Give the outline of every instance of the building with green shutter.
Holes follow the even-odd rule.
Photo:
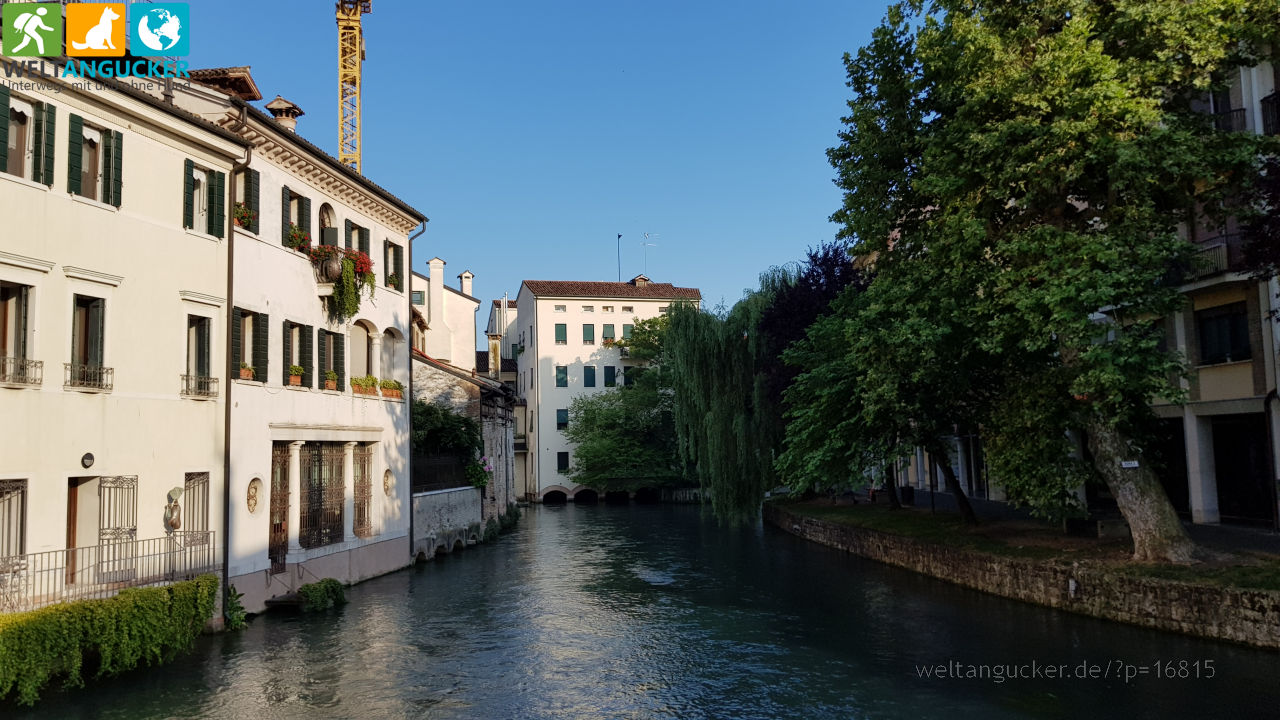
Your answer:
[[[228,322],[229,179],[250,145],[237,135],[126,86],[105,81],[86,87],[44,76],[39,82],[0,87],[0,404],[0,614],[63,601],[106,596],[131,585],[158,583],[221,569],[228,371],[224,362]]]

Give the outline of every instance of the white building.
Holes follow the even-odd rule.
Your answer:
[[[468,270],[458,274],[459,288],[448,287],[444,280],[445,261],[436,256],[428,262],[429,276],[424,276],[414,271],[411,277],[411,295],[413,307],[425,317],[428,331],[414,340],[414,346],[429,356],[468,371],[475,370],[476,334],[475,327],[477,310],[482,302],[471,294],[474,275]]]
[[[107,594],[123,586],[180,578],[193,570],[217,571],[223,524],[226,374],[223,362],[228,312],[229,190],[234,167],[245,158],[247,143],[231,133],[128,87],[80,88],[48,76],[12,89],[0,82],[0,255],[0,529],[0,613],[58,601]],[[193,187],[190,167],[201,168],[204,183]],[[194,207],[199,222],[183,222]]]
[[[177,89],[177,103],[253,143],[250,166],[236,178],[234,199],[250,217],[234,230],[231,259],[233,277],[228,346],[230,421],[228,581],[244,594],[243,604],[250,612],[261,610],[267,600],[327,576],[352,583],[408,565],[410,561],[409,415],[407,402],[395,392],[358,393],[355,383],[367,375],[409,386],[410,305],[403,288],[409,233],[425,221],[424,215],[294,133],[300,109],[279,97],[267,105],[274,118],[244,102],[261,98],[246,67],[193,71],[199,85]],[[374,278],[371,294],[363,289],[358,310],[350,317],[334,311],[336,287],[290,239],[299,232],[309,234],[312,243],[367,254]]]
[[[624,384],[626,371],[634,362],[620,349],[613,346],[614,341],[629,337],[635,322],[664,314],[673,302],[700,303],[699,289],[676,287],[669,283],[654,283],[642,274],[627,282],[523,281],[517,299],[517,325],[503,341],[504,346],[517,345],[517,392],[527,405],[527,424],[524,428],[526,448],[519,490],[527,500],[550,501],[576,500],[580,490],[596,498],[594,490],[570,486],[566,474],[572,464],[572,447],[563,435],[572,398],[585,393],[599,392]]]

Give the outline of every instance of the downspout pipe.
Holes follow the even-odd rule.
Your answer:
[[[225,599],[229,593],[230,519],[232,506],[231,449],[232,410],[233,406],[231,395],[234,384],[228,370],[224,403],[224,420],[223,521],[222,525],[223,541],[222,585],[224,598],[223,607],[225,613]],[[225,227],[227,231],[227,280],[225,316],[224,349],[229,361],[224,367],[229,368],[232,332],[231,321],[234,296],[235,201],[226,204],[227,212]],[[231,198],[235,199],[237,179],[241,171],[247,170],[252,159],[253,146],[246,147],[244,161],[233,164],[229,186]],[[247,108],[241,105],[238,124],[242,129],[247,123]]]
[[[411,564],[416,563],[415,543],[416,543],[413,500],[412,445],[411,446],[414,398],[413,369],[413,341],[412,290],[411,286],[413,257],[413,241],[425,232],[427,221],[424,219],[416,233],[408,237],[407,244],[408,263],[404,281],[408,311],[406,315],[407,322],[406,365],[409,371],[408,382],[408,402],[407,406],[409,433],[406,442],[407,449],[406,454],[407,484],[410,492],[409,505],[409,543]]]

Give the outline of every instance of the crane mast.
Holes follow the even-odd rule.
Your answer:
[[[336,18],[338,29],[338,73],[340,96],[340,129],[339,162],[361,172],[361,72],[365,51],[361,21],[362,14],[371,13],[372,0],[339,0],[336,5]]]

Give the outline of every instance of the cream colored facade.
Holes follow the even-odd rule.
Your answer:
[[[428,261],[429,272],[426,277],[414,271],[411,275],[411,287],[414,306],[425,318],[428,330],[415,339],[415,347],[429,356],[468,371],[475,371],[476,333],[476,315],[481,301],[471,295],[474,275],[469,270],[458,274],[458,288],[448,287],[444,280],[446,262],[437,256]]]
[[[205,543],[200,552],[215,563],[222,538],[225,434],[228,220],[222,216],[198,229],[184,229],[184,170],[189,162],[213,176],[228,177],[247,150],[236,137],[138,94],[116,89],[80,89],[50,77],[0,94],[0,121],[9,124],[8,162],[0,164],[0,317],[0,524],[0,613],[24,589],[40,595],[31,605],[90,590],[110,573],[115,585],[152,581],[157,548],[176,559],[184,542]],[[110,543],[116,560],[108,563],[93,549]],[[75,547],[81,552],[31,555]],[[169,492],[181,490],[174,506]]]

